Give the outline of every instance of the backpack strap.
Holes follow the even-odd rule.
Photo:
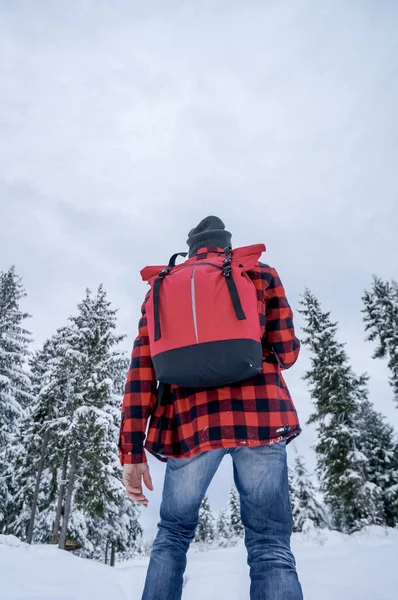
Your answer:
[[[154,280],[153,287],[153,295],[154,317],[154,341],[157,341],[161,339],[160,312],[160,295],[161,285],[164,279],[170,272],[175,266],[176,260],[179,256],[186,257],[188,253],[186,251],[181,253],[177,253],[172,256],[168,264],[168,267],[163,269],[158,273],[158,277]]]
[[[160,316],[160,294],[161,284],[164,278],[159,276],[154,280],[153,289],[153,296],[154,318],[154,341],[158,341],[161,337]]]
[[[169,268],[173,268],[175,267],[176,259],[180,256],[184,258],[187,257],[188,253],[186,252],[181,252],[173,255],[170,259],[168,266]]]
[[[232,273],[232,249],[230,246],[224,249],[226,257],[223,263],[223,270],[222,272],[225,278],[228,288],[234,309],[238,320],[246,320],[246,316],[243,309],[240,299],[238,291]]]

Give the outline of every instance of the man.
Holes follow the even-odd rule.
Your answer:
[[[281,371],[292,366],[297,361],[300,345],[294,333],[292,312],[276,270],[259,262],[248,273],[256,291],[263,350],[263,371],[252,379],[218,388],[198,389],[166,385],[158,390],[150,349],[146,306],[150,293],[143,304],[138,336],[134,345],[123,404],[120,442],[119,447],[128,497],[145,506],[149,503],[142,489],[142,479],[149,490],[153,489],[144,449],[146,425],[150,418],[145,448],[159,458],[167,462],[158,534],[153,546],[142,600],[177,600],[181,598],[187,551],[195,534],[200,506],[208,487],[224,456],[230,453],[233,463],[235,484],[239,492],[251,580],[250,600],[302,600],[302,593],[290,544],[292,517],[288,486],[286,444],[300,433],[298,418]],[[189,257],[210,262],[231,246],[231,235],[219,217],[208,217],[190,232],[188,239]]]

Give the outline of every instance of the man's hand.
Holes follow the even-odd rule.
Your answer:
[[[148,500],[143,493],[142,484],[142,478],[148,490],[153,491],[153,486],[147,463],[141,463],[137,464],[125,464],[123,467],[123,478],[128,497],[138,503],[146,507],[148,504]]]

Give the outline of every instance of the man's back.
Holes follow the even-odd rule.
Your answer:
[[[297,359],[300,346],[294,332],[292,312],[276,269],[258,262],[247,274],[256,290],[260,341],[263,349],[262,372],[250,379],[221,387],[197,388],[157,383],[152,359],[146,307],[151,291],[143,303],[138,336],[135,342],[124,396],[119,449],[129,496],[140,503],[148,503],[142,491],[141,476],[151,490],[144,447],[167,465],[159,531],[152,553],[143,600],[180,599],[186,561],[186,552],[195,533],[200,503],[223,457],[229,453],[234,463],[235,481],[240,494],[252,580],[251,600],[302,600],[302,594],[290,548],[292,521],[287,479],[286,444],[300,433],[298,418],[281,370],[291,367]],[[221,255],[230,244],[231,236],[218,217],[208,217],[189,233],[190,258],[206,261]],[[148,419],[149,425],[145,442],[145,435]]]
[[[276,270],[259,262],[249,273],[257,292],[258,310],[263,348],[263,372],[254,378],[233,385],[207,389],[198,389],[169,385],[156,388],[156,375],[150,360],[149,339],[145,303],[142,308],[142,315],[127,382],[123,413],[143,415],[124,422],[121,454],[135,450],[137,462],[141,462],[142,450],[139,445],[144,436],[147,418],[151,416],[145,447],[157,457],[188,457],[205,450],[244,445],[254,446],[291,438],[301,433],[298,417],[280,369],[291,368],[297,359],[300,345],[294,333],[292,312],[287,300],[284,289]],[[199,260],[207,260],[223,250],[203,248],[198,253]]]

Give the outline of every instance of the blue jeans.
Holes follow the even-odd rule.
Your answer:
[[[245,537],[251,581],[250,600],[302,600],[303,596],[297,574],[295,560],[290,547],[290,539],[292,531],[292,517],[288,485],[286,442],[254,447],[241,447],[208,451],[188,459],[168,459],[160,513],[161,519],[157,536],[153,546],[142,600],[181,600],[187,550],[194,537],[198,519],[199,508],[211,481],[225,455],[231,453],[234,469],[234,478],[241,500],[241,516],[245,529]]]

